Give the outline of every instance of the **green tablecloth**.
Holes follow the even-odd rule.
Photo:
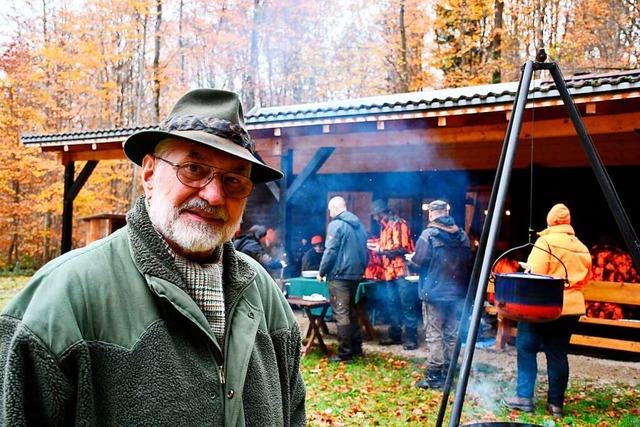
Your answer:
[[[319,283],[315,278],[309,278],[298,277],[287,279],[285,283],[286,291],[288,296],[296,296],[298,297],[309,296],[315,293],[322,294],[325,298],[329,299],[328,287],[326,282]],[[364,281],[359,284],[356,294],[355,300],[356,304],[365,296],[368,287],[374,286],[380,282],[373,281]],[[320,309],[314,309],[313,314],[320,314]],[[327,312],[327,316],[331,316],[332,312],[331,307]]]

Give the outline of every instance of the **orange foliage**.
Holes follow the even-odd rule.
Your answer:
[[[283,105],[488,83],[498,74],[503,81],[518,80],[521,63],[534,57],[537,47],[545,47],[566,72],[638,66],[640,39],[638,14],[632,2],[537,0],[506,2],[491,0],[453,0],[430,2],[415,0],[283,0],[240,2],[201,0],[170,2],[154,0],[96,0],[91,2],[54,0],[45,2],[19,2],[20,10],[8,4],[0,10],[0,87],[3,97],[0,106],[0,234],[0,268],[11,268],[16,264],[37,266],[56,255],[60,245],[63,167],[56,158],[24,148],[20,143],[20,134],[73,132],[153,124],[166,114],[173,100],[189,88],[208,86],[239,91],[248,110],[254,105]],[[126,162],[101,162],[74,202],[74,230],[83,231],[82,215],[126,211],[132,198],[132,167]],[[84,245],[83,233],[75,233],[74,246]],[[495,35],[501,35],[501,51],[495,51]],[[84,164],[76,164],[76,175]]]

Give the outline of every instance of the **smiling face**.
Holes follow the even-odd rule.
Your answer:
[[[215,249],[231,239],[240,225],[247,198],[239,199],[226,196],[223,190],[220,176],[216,175],[208,184],[201,188],[192,188],[183,184],[178,180],[175,167],[157,158],[161,157],[170,162],[181,165],[186,162],[196,162],[249,177],[251,167],[249,162],[226,153],[204,145],[176,138],[172,138],[161,142],[156,148],[154,155],[146,155],[142,163],[142,175],[150,219],[156,228],[176,253],[195,262],[203,262],[209,260]]]

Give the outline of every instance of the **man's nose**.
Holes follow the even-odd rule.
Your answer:
[[[199,196],[210,204],[215,205],[224,202],[226,195],[223,188],[222,179],[219,174],[215,174],[212,180],[208,184],[201,188],[199,192]]]

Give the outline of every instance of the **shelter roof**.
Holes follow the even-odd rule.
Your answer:
[[[279,127],[327,124],[338,122],[379,120],[386,117],[398,119],[419,117],[430,111],[439,111],[445,114],[447,109],[458,110],[462,108],[471,112],[482,107],[502,105],[509,108],[514,101],[517,93],[519,82],[505,83],[423,91],[334,101],[283,106],[256,108],[248,113],[245,118],[249,130]],[[565,78],[566,85],[573,97],[584,95],[612,94],[618,91],[640,90],[640,69],[634,70],[597,74],[573,75]],[[21,143],[26,146],[50,147],[62,145],[71,145],[75,142],[86,144],[88,140],[96,143],[109,142],[120,142],[133,133],[142,130],[156,129],[157,125],[147,125],[134,127],[73,132],[26,134],[21,135]],[[533,80],[529,95],[530,99],[541,100],[560,97],[553,80]]]

